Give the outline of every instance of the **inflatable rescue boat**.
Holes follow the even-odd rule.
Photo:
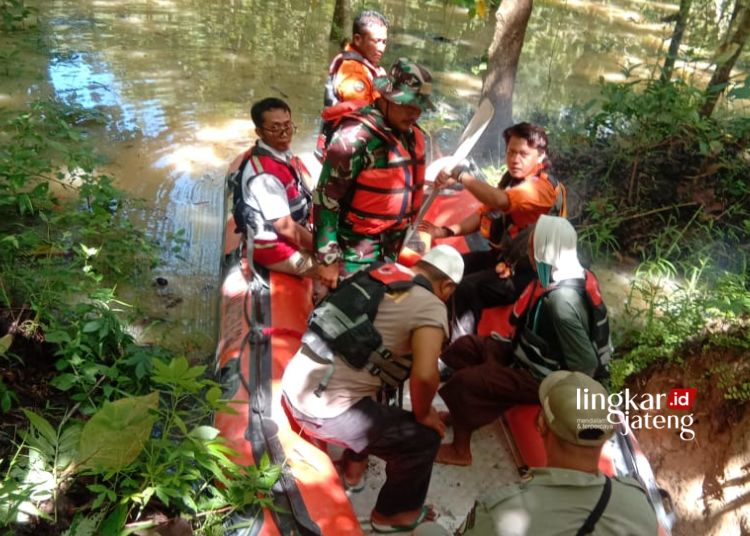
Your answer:
[[[220,335],[216,356],[225,398],[234,400],[232,413],[216,414],[215,425],[238,453],[242,463],[255,464],[266,454],[272,463],[283,465],[282,475],[276,486],[273,497],[275,508],[246,512],[236,520],[243,528],[228,530],[229,535],[303,534],[348,535],[364,534],[332,462],[324,450],[300,434],[283,409],[280,398],[280,381],[284,368],[298,348],[312,305],[311,281],[284,274],[253,272],[239,235],[234,232],[234,222],[230,215],[225,232],[220,308]],[[641,482],[655,508],[663,534],[668,534],[673,520],[647,461],[639,449],[632,432],[620,429],[605,447],[599,468],[606,474],[631,476]],[[508,445],[522,479],[529,467],[546,465],[543,445],[534,425],[539,405],[512,407],[501,420]],[[427,212],[426,219],[439,226],[457,223],[479,207],[479,202],[465,190],[440,192]],[[506,321],[509,307],[487,310],[479,323],[479,334],[489,334],[498,323]],[[441,239],[463,252],[486,247],[479,235]]]

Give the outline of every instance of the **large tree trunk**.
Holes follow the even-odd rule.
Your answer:
[[[678,14],[673,33],[670,41],[670,45],[661,75],[661,80],[665,82],[670,80],[674,69],[675,62],[679,52],[679,48],[683,37],[692,1],[693,0],[681,0]]]
[[[488,70],[483,86],[481,99],[489,98],[495,109],[494,116],[489,126],[479,141],[474,154],[480,159],[498,161],[504,153],[504,143],[502,139],[502,131],[513,124],[513,113],[512,101],[517,68],[524,41],[526,28],[533,6],[533,0],[503,0],[496,13],[496,26],[493,40],[488,52]]]
[[[334,9],[329,38],[332,41],[341,42],[348,38],[352,23],[351,0],[336,0]]]
[[[726,87],[733,67],[747,41],[750,36],[750,7],[745,2],[738,17],[739,22],[731,35],[717,51],[718,62],[712,77],[707,86],[705,101],[700,113],[702,117],[708,117],[712,114],[720,95]]]

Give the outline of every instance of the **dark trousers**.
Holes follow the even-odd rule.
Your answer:
[[[369,398],[364,398],[336,418],[316,419],[307,417],[290,406],[292,414],[306,434],[324,441],[341,445],[351,450],[344,453],[350,459],[363,459],[365,455],[374,455],[386,461],[386,481],[381,489],[374,509],[383,516],[392,516],[399,513],[418,509],[423,506],[430,482],[433,462],[441,441],[439,434],[434,430],[418,423],[412,413],[399,408],[380,404]]]
[[[502,305],[513,304],[527,286],[533,279],[535,275],[533,271],[526,269],[516,270],[511,277],[501,278],[495,271],[496,265],[499,261],[497,251],[483,251],[471,252],[463,255],[465,267],[463,279],[456,289],[448,306],[452,312],[451,333],[451,340],[455,341],[459,336],[475,334],[483,309]]]
[[[539,403],[538,394],[539,381],[527,370],[515,365],[511,347],[508,343],[503,343],[490,337],[466,336],[460,338],[448,347],[440,358],[455,371],[449,380],[440,388],[439,393],[448,407],[455,423],[472,431],[493,421],[501,416],[504,411],[516,404],[532,404]]]

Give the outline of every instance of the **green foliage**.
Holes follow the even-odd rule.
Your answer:
[[[703,101],[703,92],[681,81],[667,82],[638,80],[620,83],[602,83],[600,108],[589,105],[568,111],[558,124],[550,128],[553,140],[550,145],[558,151],[553,156],[557,174],[565,180],[569,190],[587,202],[581,207],[572,207],[573,214],[579,217],[584,239],[595,255],[611,254],[615,250],[644,258],[657,258],[659,243],[652,240],[655,230],[668,228],[679,234],[680,249],[670,252],[669,260],[683,258],[698,248],[711,257],[720,257],[719,266],[743,270],[744,257],[750,252],[749,215],[750,197],[745,185],[747,164],[746,145],[750,135],[750,118],[741,115],[716,119],[701,118],[699,111]],[[705,251],[709,245],[721,246],[724,250]]]
[[[12,404],[18,400],[17,394],[4,383],[2,379],[0,379],[0,413],[7,413],[11,408]]]
[[[750,196],[746,186],[747,144],[750,139],[750,118],[740,116],[704,119],[698,112],[703,102],[703,92],[681,81],[638,80],[621,83],[602,83],[600,106],[588,105],[570,110],[558,125],[550,127],[556,172],[578,199],[587,200],[571,210],[580,231],[582,248],[592,259],[619,254],[643,259],[635,275],[622,324],[630,329],[618,334],[622,356],[612,364],[612,388],[619,389],[627,377],[658,361],[678,360],[686,344],[713,331],[715,322],[735,326],[748,315],[747,260],[750,253]],[[725,339],[724,343],[735,348],[738,342]]]
[[[584,254],[589,258],[606,257],[619,249],[619,244],[615,233],[622,220],[622,217],[612,201],[606,198],[595,198],[585,204],[584,214],[587,224],[578,228],[579,243],[585,248]]]
[[[705,339],[714,347],[750,349],[750,338],[727,335],[726,330],[743,323],[750,315],[750,289],[746,288],[743,277],[737,274],[723,273],[713,280],[708,274],[707,265],[690,267],[688,272],[678,270],[672,263],[662,258],[644,264],[637,270],[626,305],[625,322],[630,328],[620,335],[620,344],[624,349],[620,358],[613,361],[611,369],[613,390],[620,390],[629,375],[640,372],[657,361],[681,362],[681,350],[695,341]],[[743,380],[735,382],[726,381],[720,384],[728,398],[737,399],[743,395],[743,381],[750,380],[746,371]]]
[[[158,393],[154,392],[140,397],[130,397],[111,402],[107,402],[86,422],[80,435],[78,458],[81,467],[99,470],[120,470],[135,460],[142,450],[151,433],[151,429],[157,418],[151,412],[157,408],[159,399]]]
[[[32,339],[54,352],[55,374],[49,382],[53,390],[66,395],[71,407],[56,407],[59,397],[49,407],[33,411],[23,408],[29,428],[17,432],[22,442],[0,485],[0,527],[7,527],[26,515],[56,523],[57,511],[51,519],[36,508],[43,502],[56,505],[58,497],[73,489],[91,494],[92,500],[81,506],[69,531],[76,534],[118,534],[127,521],[139,521],[146,507],[155,507],[171,514],[193,514],[195,526],[220,524],[226,515],[248,504],[271,506],[271,488],[281,472],[264,458],[258,468],[238,466],[231,458],[236,455],[207,423],[215,411],[224,407],[219,386],[205,377],[205,366],[191,366],[185,358],[171,358],[161,348],[139,346],[125,328],[123,317],[129,306],[116,298],[114,281],[141,276],[156,260],[156,248],[127,218],[130,202],[114,185],[113,178],[96,172],[100,162],[88,144],[90,134],[82,125],[95,128],[100,116],[52,101],[36,101],[26,112],[3,115],[0,131],[0,308],[22,312],[16,332],[0,337],[0,357],[16,359],[22,367],[27,356],[15,354],[11,345],[18,339]],[[0,382],[0,410],[13,412],[18,396]],[[11,446],[4,437],[4,452]]]
[[[724,393],[725,399],[737,402],[745,402],[750,401],[750,367],[747,362],[738,362],[732,364],[724,363],[713,368],[711,372],[715,375],[719,387]],[[746,337],[743,341],[747,348],[749,340]]]
[[[87,487],[96,495],[93,508],[124,507],[136,520],[150,501],[158,499],[164,506],[176,506],[180,511],[192,513],[227,509],[225,513],[250,504],[271,506],[270,490],[280,474],[280,467],[271,467],[266,457],[257,467],[242,467],[229,459],[236,454],[226,446],[217,429],[203,424],[222,405],[219,386],[204,377],[205,366],[190,366],[185,358],[176,358],[167,363],[157,363],[151,376],[152,386],[158,389],[162,402],[155,410],[156,423],[153,432],[147,422],[157,393],[141,398],[144,402],[130,400],[128,404],[138,408],[130,418],[121,406],[117,420],[128,419],[132,425],[132,431],[142,439],[149,435],[140,456],[131,463],[121,458],[107,469],[87,470],[87,475],[96,477],[97,482]],[[100,441],[93,449],[99,452],[107,447]],[[124,516],[116,517],[124,523]]]
[[[130,334],[126,333],[117,312],[111,305],[125,305],[115,299],[111,291],[101,289],[90,296],[90,301],[77,304],[57,317],[50,319],[44,329],[46,341],[56,345],[58,359],[55,364],[58,374],[50,383],[59,390],[67,392],[71,400],[77,403],[84,414],[92,414],[103,402],[111,400],[114,394],[144,394],[147,384],[146,379],[153,365],[167,355],[160,348],[138,346]]]

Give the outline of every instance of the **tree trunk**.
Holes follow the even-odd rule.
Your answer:
[[[674,69],[675,62],[679,52],[679,48],[682,40],[692,1],[693,0],[681,0],[678,15],[670,42],[670,46],[664,64],[661,75],[661,80],[665,82],[670,80]]]
[[[502,139],[502,131],[513,124],[513,113],[512,101],[518,62],[522,49],[527,25],[533,6],[533,0],[503,0],[496,13],[496,25],[493,40],[488,51],[488,71],[483,84],[481,100],[488,98],[494,106],[494,116],[489,126],[479,141],[474,154],[481,160],[499,161],[504,153],[504,143]]]
[[[336,0],[334,9],[329,38],[332,41],[341,42],[350,37],[349,34],[352,23],[351,0]]]
[[[739,16],[739,22],[734,32],[718,50],[716,56],[720,58],[711,79],[708,84],[705,94],[705,101],[699,114],[703,117],[710,117],[717,103],[719,97],[726,87],[733,67],[747,41],[750,36],[750,6],[744,5]]]

